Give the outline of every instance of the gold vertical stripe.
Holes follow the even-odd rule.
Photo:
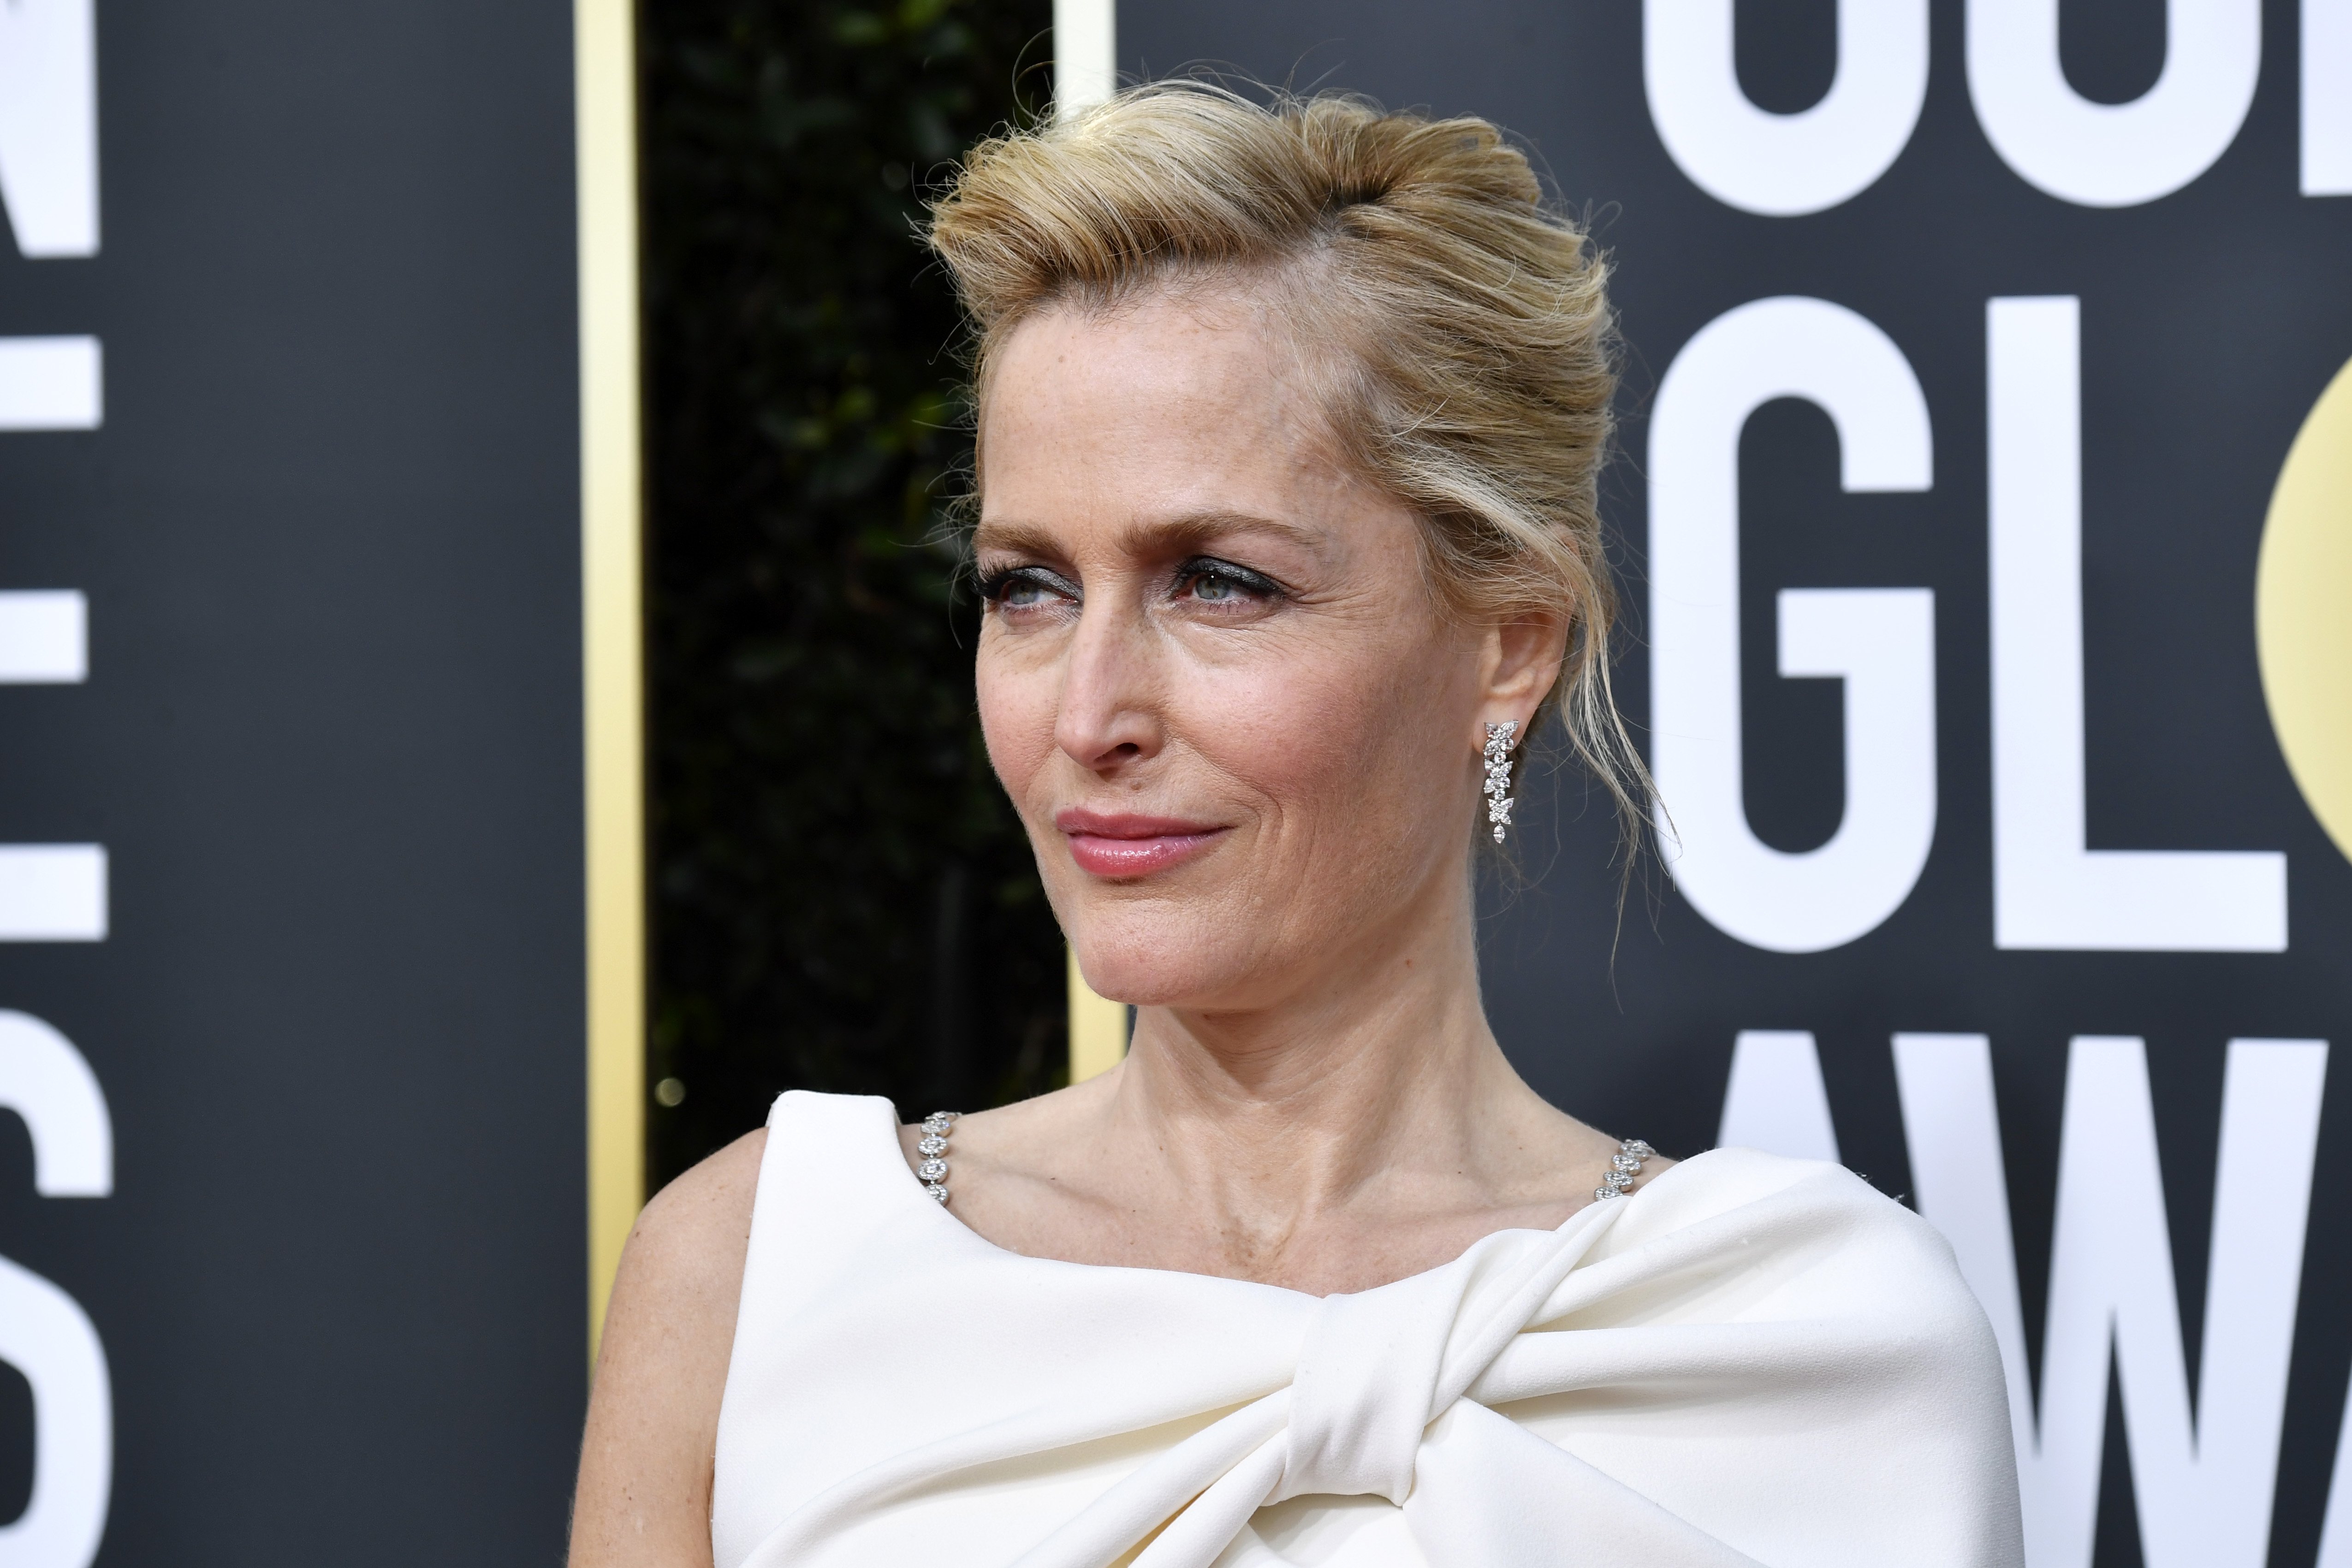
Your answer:
[[[1053,12],[1056,110],[1063,117],[1109,97],[1116,88],[1116,0],[1055,0]],[[1094,1076],[1124,1058],[1129,1039],[1125,1005],[1098,997],[1087,984],[1073,952],[1069,955],[1066,973],[1070,1082],[1077,1083]]]
[[[1067,952],[1067,978],[1071,1083],[1081,1082],[1118,1064],[1128,1051],[1129,1022],[1126,1005],[1098,996],[1087,985],[1073,949]]]
[[[589,1329],[593,1357],[621,1251],[644,1200],[646,953],[640,380],[634,7],[631,0],[575,0],[575,77],[581,399],[587,946]]]

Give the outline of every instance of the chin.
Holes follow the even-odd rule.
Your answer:
[[[1270,966],[1264,952],[1236,941],[1232,922],[1217,921],[1209,910],[1190,911],[1171,919],[1166,910],[1096,910],[1074,924],[1071,941],[1088,984],[1098,995],[1134,1006],[1244,1006]]]

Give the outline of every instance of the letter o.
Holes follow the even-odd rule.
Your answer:
[[[2262,57],[2259,0],[2167,0],[2167,58],[2157,84],[2127,105],[2105,105],[2084,100],[2066,81],[2059,57],[2059,0],[1968,0],[1967,59],[1970,93],[1981,127],[1998,153],[2018,175],[2049,195],[2084,206],[2116,207],[2149,203],[2185,186],[2210,167],[2231,144],[2253,100]]]
[[[1692,181],[1719,201],[1744,211],[1772,216],[1801,216],[1836,206],[1869,187],[1900,155],[1918,120],[1927,86],[1929,52],[1927,0],[1838,0],[1838,63],[1830,90],[1818,104],[1792,115],[1759,110],[1738,86],[1734,58],[1734,0],[1644,0],[1644,85],[1654,123],[1671,157]]]

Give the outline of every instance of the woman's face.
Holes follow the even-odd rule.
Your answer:
[[[1057,309],[1025,321],[1001,349],[983,413],[982,513],[974,543],[989,604],[978,657],[979,701],[991,759],[1029,829],[1050,899],[1094,988],[1124,1002],[1210,1009],[1268,1005],[1406,934],[1433,889],[1460,897],[1486,719],[1527,716],[1491,703],[1494,637],[1447,624],[1424,588],[1414,517],[1336,463],[1300,365],[1246,297],[1161,297],[1105,314]]]

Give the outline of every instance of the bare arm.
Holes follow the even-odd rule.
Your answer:
[[[647,1205],[630,1236],[618,1270],[594,1375],[572,1521],[570,1568],[712,1568],[710,1523],[716,1427],[731,1349],[760,1165],[766,1137],[764,1128],[739,1140],[669,1184]]]

